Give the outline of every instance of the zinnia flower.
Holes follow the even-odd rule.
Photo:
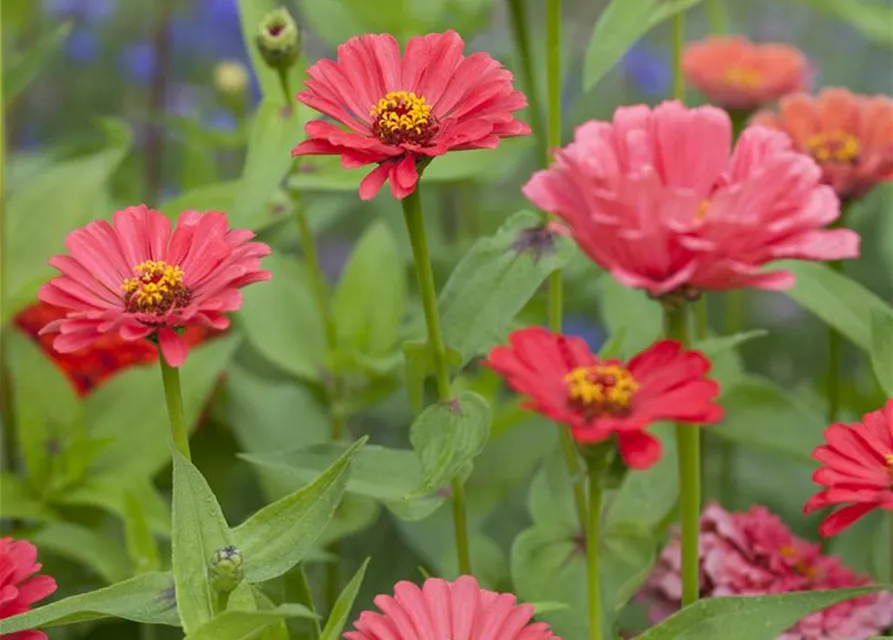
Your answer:
[[[797,149],[812,156],[822,168],[824,182],[832,186],[843,200],[861,197],[877,183],[893,179],[893,101],[889,97],[857,95],[843,88],[825,88],[814,98],[805,94],[790,95],[781,100],[779,112],[760,112],[753,117],[753,123],[781,130],[789,135]]]
[[[787,136],[766,128],[749,126],[731,152],[731,123],[727,113],[713,106],[687,109],[677,102],[666,102],[653,109],[643,105],[617,109],[612,123],[591,121],[577,128],[574,142],[558,152],[552,168],[535,173],[522,191],[537,206],[560,217],[581,249],[625,286],[641,288],[656,296],[677,292],[753,287],[782,290],[794,284],[793,274],[783,271],[762,273],[763,265],[777,259],[831,260],[858,256],[859,236],[848,229],[820,230],[840,216],[838,200],[830,187],[820,185],[821,171],[810,158],[793,150]]]
[[[364,611],[353,625],[357,629],[343,634],[347,640],[557,640],[546,623],[530,623],[534,613],[533,605],[517,604],[515,595],[495,593],[481,588],[473,576],[461,576],[453,582],[435,578],[428,579],[421,588],[413,583],[405,581],[397,583],[394,589],[394,596],[380,595],[375,598],[375,605],[383,612]]]
[[[353,37],[338,48],[337,61],[321,60],[308,70],[307,90],[296,95],[298,100],[342,124],[346,130],[326,120],[311,121],[304,127],[309,139],[296,146],[291,155],[340,155],[343,167],[352,168],[374,163],[379,164],[361,183],[359,193],[363,201],[373,198],[385,181],[389,179],[393,197],[401,199],[413,192],[419,177],[417,165],[449,151],[497,147],[501,138],[531,134],[528,125],[514,119],[512,113],[527,106],[525,95],[513,89],[512,74],[486,53],[463,56],[464,41],[455,31],[410,38],[402,57],[395,37],[388,34]]]
[[[19,312],[14,319],[15,324],[35,341],[41,349],[66,376],[72,384],[80,397],[86,397],[97,387],[120,372],[130,367],[155,363],[158,357],[158,349],[147,340],[132,341],[123,339],[118,333],[105,334],[88,346],[70,353],[59,353],[53,346],[55,335],[39,333],[48,323],[66,318],[68,310],[39,301]],[[187,328],[182,337],[192,346],[196,346],[223,333],[209,327],[194,325]]]
[[[215,212],[203,213],[188,211],[181,215],[172,233],[170,221],[161,213],[139,206],[114,213],[114,226],[98,220],[69,234],[66,243],[69,254],[54,257],[49,262],[63,274],[41,287],[39,297],[42,301],[69,310],[66,317],[48,324],[40,333],[59,333],[52,344],[58,352],[70,353],[91,345],[107,334],[116,334],[125,340],[151,338],[157,341],[166,360],[172,366],[180,366],[186,358],[189,345],[179,330],[196,324],[221,331],[229,327],[229,319],[223,314],[239,309],[242,301],[240,287],[270,278],[270,273],[261,269],[260,258],[270,253],[268,245],[249,241],[255,236],[250,230],[229,230],[225,214]]]
[[[26,612],[32,604],[53,594],[57,587],[55,580],[49,576],[33,575],[40,570],[42,565],[37,563],[37,547],[25,540],[15,540],[9,537],[0,538],[0,620]],[[44,632],[30,630],[1,635],[6,640],[48,640]]]
[[[741,36],[710,37],[701,41],[688,43],[683,53],[682,66],[686,81],[715,104],[729,110],[750,111],[774,102],[786,94],[807,89],[810,82],[810,69],[808,61],[801,51],[794,47],[782,44],[756,44]]]
[[[504,377],[510,387],[530,398],[524,406],[569,427],[574,438],[584,444],[603,442],[615,435],[621,456],[630,468],[647,469],[661,458],[662,445],[658,439],[645,431],[651,423],[662,420],[677,420],[694,423],[716,423],[722,418],[722,408],[711,401],[719,394],[718,383],[705,377],[711,364],[701,353],[683,350],[678,342],[661,340],[626,363],[616,359],[603,360],[592,354],[584,340],[551,332],[541,327],[528,327],[509,334],[510,346],[495,346],[484,364]]]
[[[825,488],[812,497],[803,508],[806,514],[823,508],[845,505],[824,519],[819,528],[820,534],[825,537],[832,537],[871,511],[878,508],[893,510],[893,398],[883,408],[864,415],[862,423],[850,424],[834,423],[824,431],[826,443],[814,449],[813,457],[823,465],[814,471],[812,480]]]
[[[843,566],[837,557],[821,555],[819,546],[794,536],[778,517],[764,507],[756,506],[744,513],[728,513],[717,503],[710,503],[704,508],[700,523],[700,539],[701,597],[771,594],[864,586],[872,581]],[[837,604],[803,618],[777,640],[864,640],[876,635],[893,622],[893,596],[884,591]],[[682,592],[680,540],[675,536],[662,553],[640,596],[650,605],[649,616],[654,624],[679,610]]]

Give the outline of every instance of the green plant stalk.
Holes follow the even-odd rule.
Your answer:
[[[315,613],[316,609],[314,604],[312,590],[309,583],[303,563],[300,563],[290,571],[286,578],[289,584],[293,587],[295,594],[295,600],[294,601],[305,606]],[[310,624],[309,636],[308,640],[318,640],[321,636],[322,632],[319,618],[313,618]]]
[[[711,34],[722,35],[729,33],[729,20],[725,5],[723,0],[707,0],[705,7]]]
[[[161,369],[166,403],[170,421],[172,439],[176,447],[187,460],[191,460],[188,434],[183,406],[179,372],[178,368],[170,366],[159,348],[159,361]]]
[[[225,612],[227,609],[230,596],[230,592],[215,591],[215,613],[218,614]]]
[[[680,495],[680,508],[682,555],[683,607],[697,601],[700,592],[699,579],[699,526],[701,495],[700,431],[697,427],[683,423],[676,423],[676,436],[678,452],[678,468]],[[687,312],[685,305],[678,308],[665,308],[665,323],[667,338],[675,340],[684,345],[688,345]]]
[[[588,468],[589,499],[588,514],[588,523],[586,529],[587,583],[589,640],[602,640],[602,609],[600,585],[600,542],[602,511],[603,493],[601,484],[602,474],[602,465],[600,461],[590,460]]]
[[[433,362],[439,402],[448,402],[451,397],[451,386],[445,346],[437,306],[437,295],[431,260],[427,243],[420,194],[420,184],[417,184],[416,189],[401,201],[406,226],[412,249],[418,283],[428,334],[429,346]],[[471,564],[463,481],[457,477],[452,480],[452,492],[453,516],[458,564],[460,574],[471,574]]]
[[[521,74],[527,91],[529,114],[537,146],[537,156],[543,158],[548,164],[549,151],[549,145],[544,133],[541,99],[538,85],[533,67],[530,32],[526,7],[526,0],[509,0],[508,4],[515,48],[518,54]]]
[[[684,11],[679,11],[674,16],[672,22],[672,58],[673,80],[673,97],[683,103],[685,102],[685,82],[682,67],[682,58],[685,42],[685,18]]]
[[[156,640],[155,625],[149,624],[140,624],[140,640]]]
[[[290,112],[293,107],[292,102],[292,97],[290,87],[290,83],[288,70],[280,67],[276,69],[277,74],[283,94],[286,112]]]

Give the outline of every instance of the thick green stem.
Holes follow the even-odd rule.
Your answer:
[[[290,113],[292,106],[292,98],[290,86],[289,73],[287,69],[280,67],[277,70],[277,74],[284,99],[286,112]]]
[[[603,493],[601,483],[603,466],[599,461],[590,460],[588,470],[589,492],[588,523],[586,529],[586,545],[587,567],[589,640],[602,640],[603,633],[602,608],[600,585],[600,540]]]
[[[588,511],[585,491],[583,471],[578,458],[576,446],[569,429],[563,425],[558,425],[561,446],[572,484],[574,500],[581,531],[585,536],[587,528],[587,515]]]
[[[215,613],[218,614],[225,612],[227,609],[230,596],[230,592],[226,591],[215,591]]]
[[[562,4],[561,0],[547,0],[546,33],[547,49],[547,101],[548,105],[547,124],[547,141],[546,160],[547,164],[551,164],[553,151],[561,145],[561,88],[562,80],[561,57],[561,20]]]
[[[402,201],[404,218],[412,249],[420,294],[428,333],[429,346],[433,361],[439,401],[445,402],[451,399],[451,390],[450,377],[437,305],[437,294],[426,236],[420,196],[420,184],[415,190]],[[471,566],[464,489],[461,479],[457,477],[452,481],[453,516],[458,565],[461,574],[471,574]]]
[[[725,5],[723,0],[707,0],[705,4],[706,11],[711,33],[718,35],[723,35],[729,33],[729,20]]]
[[[682,67],[682,55],[685,43],[685,17],[683,11],[679,11],[674,16],[672,22],[672,30],[673,34],[672,49],[673,89],[673,97],[681,102],[685,103],[685,82]]]
[[[183,407],[179,373],[179,369],[171,366],[166,362],[163,354],[159,352],[159,358],[167,408],[171,425],[171,433],[174,444],[180,452],[186,459],[191,460],[188,435]]]
[[[527,92],[529,114],[537,145],[538,157],[543,158],[544,162],[548,165],[549,152],[549,145],[546,138],[543,123],[541,100],[539,88],[533,68],[533,58],[531,48],[531,41],[526,6],[526,0],[509,0],[509,10],[515,47],[518,55],[521,73]]]

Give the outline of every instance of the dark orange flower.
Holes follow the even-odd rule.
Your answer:
[[[781,99],[779,113],[764,111],[754,115],[753,123],[785,131],[799,150],[812,156],[822,168],[824,181],[833,187],[843,200],[860,197],[879,182],[893,179],[893,101],[888,97],[859,95],[842,88],[826,88],[815,97],[804,94],[794,94]]]

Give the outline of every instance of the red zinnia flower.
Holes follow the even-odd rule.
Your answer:
[[[41,564],[36,563],[37,555],[37,547],[25,540],[15,540],[9,537],[5,537],[0,540],[0,619],[8,618],[28,611],[32,604],[47,597],[56,591],[57,586],[55,580],[49,576],[35,575],[41,568]],[[5,640],[48,640],[44,632],[30,630],[1,635]]]
[[[662,420],[676,420],[695,423],[713,423],[721,420],[722,408],[711,401],[719,394],[718,383],[704,377],[710,369],[710,362],[700,353],[683,350],[678,342],[659,341],[626,363],[616,359],[602,360],[591,352],[584,340],[551,332],[541,327],[529,327],[509,334],[510,347],[494,347],[484,364],[503,376],[511,387],[529,398],[525,406],[569,427],[575,439],[581,443],[603,442],[616,434],[621,455],[629,467],[640,469],[648,468],[660,459],[662,446],[659,440],[645,431],[651,423]]]
[[[825,230],[820,229],[840,216],[839,203],[832,189],[820,185],[821,171],[810,158],[791,149],[791,142],[784,134],[760,127],[747,128],[731,151],[732,127],[727,112],[712,106],[688,109],[677,102],[666,102],[653,109],[643,105],[617,109],[612,123],[591,121],[577,128],[574,143],[558,151],[552,168],[535,173],[522,191],[537,206],[562,218],[580,249],[627,287],[642,288],[657,296],[680,290],[719,290],[747,287],[782,289],[793,286],[794,276],[787,271],[762,272],[765,264],[778,259],[831,260],[858,256],[859,236],[849,229]]]
[[[713,37],[686,45],[682,59],[683,71],[687,82],[716,104],[726,109],[750,111],[776,101],[787,93],[808,89],[810,70],[808,60],[798,48],[782,44],[756,44],[741,36]]]
[[[170,221],[161,213],[139,206],[114,213],[114,226],[98,220],[69,234],[65,243],[71,255],[55,256],[50,261],[63,275],[44,285],[39,292],[40,301],[69,309],[67,317],[48,324],[40,333],[59,333],[52,345],[62,353],[76,351],[94,343],[104,335],[115,333],[126,340],[156,337],[167,363],[179,367],[186,358],[189,344],[177,331],[183,327],[198,325],[220,330],[228,328],[229,320],[224,314],[238,309],[243,301],[239,289],[248,284],[269,279],[270,273],[261,269],[260,258],[270,253],[268,245],[250,241],[255,235],[249,230],[229,230],[225,214],[215,212],[203,213],[188,211],[181,215],[172,233]]]
[[[879,182],[893,180],[893,101],[890,97],[857,95],[844,88],[825,88],[814,98],[804,94],[790,95],[781,100],[779,113],[761,112],[754,116],[753,123],[785,131],[790,136],[797,149],[812,156],[822,168],[824,181],[833,187],[842,199],[858,198]]]
[[[382,613],[365,610],[354,624],[356,630],[343,634],[347,640],[559,640],[552,633],[546,623],[530,623],[535,611],[532,605],[517,604],[515,595],[497,593],[482,589],[473,576],[461,576],[453,582],[435,578],[427,579],[422,588],[406,580],[396,584],[394,597],[379,594],[374,601]]]
[[[819,528],[820,534],[825,537],[832,537],[869,512],[877,508],[893,510],[893,398],[883,408],[864,415],[862,423],[850,424],[834,423],[823,432],[827,444],[817,447],[812,456],[823,465],[813,473],[813,480],[826,488],[810,498],[804,508],[804,513],[810,513],[826,507],[845,505],[824,519]]]
[[[396,39],[390,34],[357,36],[338,46],[337,62],[322,59],[308,70],[307,90],[296,95],[298,100],[332,118],[348,129],[343,129],[325,120],[310,121],[304,128],[310,138],[296,146],[291,155],[340,155],[343,166],[353,168],[374,163],[379,164],[361,183],[359,193],[363,200],[371,199],[389,178],[393,197],[401,199],[412,193],[419,178],[417,163],[451,151],[497,147],[501,138],[531,134],[528,125],[514,119],[512,113],[527,106],[525,95],[513,89],[512,74],[486,53],[463,56],[464,41],[455,31],[410,38],[402,57]]]

